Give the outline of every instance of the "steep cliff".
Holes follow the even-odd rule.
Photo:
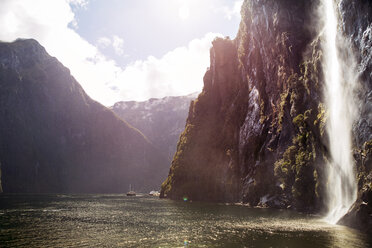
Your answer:
[[[360,78],[360,87],[358,90],[358,103],[359,117],[353,128],[355,148],[354,149],[354,155],[356,162],[358,174],[358,196],[357,200],[348,213],[340,222],[344,224],[363,229],[372,232],[372,1],[360,1],[342,0],[339,5],[342,23],[342,28],[344,32],[350,40],[353,45],[354,50],[357,57],[358,67],[358,71]]]
[[[129,101],[124,101],[116,103],[111,108],[113,112],[143,133],[158,149],[169,160],[168,164],[163,166],[167,167],[175,153],[179,137],[185,126],[187,116],[190,102],[196,98],[198,94],[194,93],[186,96],[171,96],[159,99],[153,98],[143,102]]]
[[[0,43],[0,145],[1,179],[4,192],[94,192],[126,192],[130,183],[134,186],[136,190],[150,190],[156,188],[164,178],[164,165],[167,161],[140,132],[119,118],[110,110],[89,98],[67,69],[55,58],[49,56],[45,50],[34,40],[18,40],[12,43]]]
[[[179,141],[176,154],[172,162],[168,178],[162,185],[162,196],[177,199],[186,196],[193,200],[202,200],[232,202],[240,201],[252,205],[286,208],[291,207],[302,211],[321,212],[326,210],[325,200],[325,165],[328,158],[328,139],[325,129],[327,113],[323,103],[323,82],[321,42],[318,36],[316,12],[318,1],[281,1],[245,0],[242,7],[242,19],[237,37],[233,40],[225,39],[216,39],[211,50],[211,65],[204,78],[204,90],[191,105],[186,127]],[[344,1],[340,2],[342,13],[344,32],[354,41],[355,49],[359,55],[361,79],[360,101],[361,117],[354,129],[356,140],[356,154],[364,158],[358,162],[359,177],[364,177],[359,183],[360,187],[359,205],[368,205],[367,220],[371,220],[369,204],[371,183],[370,167],[371,111],[371,3],[367,1]]]
[[[312,5],[307,1],[245,1],[242,8],[242,20],[236,40],[216,39],[211,50],[211,65],[204,78],[204,89],[198,99],[191,105],[186,128],[180,139],[177,152],[174,158],[168,179],[163,184],[163,193],[172,198],[179,198],[185,195],[196,200],[231,201],[242,201],[252,205],[265,204],[283,206],[289,205],[295,199],[297,208],[313,208],[322,202],[315,189],[319,180],[315,161],[323,159],[317,153],[324,148],[318,134],[321,121],[314,123],[316,119],[321,118],[322,108],[318,106],[320,94],[316,71],[318,70],[317,53],[304,57],[306,51],[311,49],[310,45],[314,35],[308,27]],[[304,190],[309,187],[313,190]]]

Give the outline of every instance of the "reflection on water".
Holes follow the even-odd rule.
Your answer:
[[[231,206],[212,204],[180,202],[159,199],[145,196],[141,197],[127,197],[123,195],[0,195],[0,247],[186,247],[302,247],[370,247],[371,243],[367,236],[346,227],[329,225],[314,217],[283,210],[253,209],[241,206]]]

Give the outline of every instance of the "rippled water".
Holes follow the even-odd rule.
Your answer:
[[[186,247],[302,247],[370,247],[371,243],[368,237],[354,230],[345,227],[329,225],[313,217],[292,212],[266,209],[253,209],[242,206],[231,206],[200,203],[178,202],[145,196],[135,197],[127,197],[123,195],[0,195],[0,247]]]

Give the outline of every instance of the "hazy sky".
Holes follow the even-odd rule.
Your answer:
[[[242,0],[235,1],[227,0],[0,0],[0,40],[12,41],[18,38],[34,38],[40,42],[52,56],[56,57],[64,64],[92,98],[106,105],[110,105],[121,100],[145,100],[152,97],[161,97],[169,95],[185,95],[202,89],[202,78],[209,64],[209,50],[212,40],[217,36],[228,36],[234,38],[238,30]]]

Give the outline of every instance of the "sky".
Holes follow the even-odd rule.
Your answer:
[[[135,100],[139,101],[167,96],[185,95],[202,90],[204,73],[209,65],[209,50],[214,37],[235,37],[240,23],[240,10],[243,0],[52,0],[0,0],[0,40],[11,42],[18,38],[34,38],[52,55],[65,65],[91,98],[109,107],[119,101]]]

